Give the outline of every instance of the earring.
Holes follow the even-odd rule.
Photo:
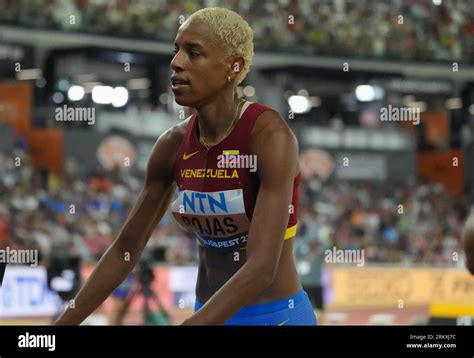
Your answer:
[[[229,76],[227,76],[227,80],[230,84],[231,80],[231,77]]]

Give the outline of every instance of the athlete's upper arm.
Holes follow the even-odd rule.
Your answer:
[[[252,154],[257,155],[257,171],[260,181],[260,186],[251,223],[247,248],[247,262],[256,264],[272,277],[274,273],[278,263],[290,214],[289,207],[292,201],[294,178],[297,170],[298,152],[298,146],[296,138],[290,129],[277,113],[272,111],[266,111],[258,119],[261,129],[252,136]]]
[[[169,129],[160,136],[153,147],[147,166],[145,186],[159,183],[168,184],[174,180],[173,175],[173,164],[182,139],[182,135],[179,132],[178,126]]]

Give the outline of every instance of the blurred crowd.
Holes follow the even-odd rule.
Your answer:
[[[226,7],[238,12],[249,22],[254,32],[255,42],[257,50],[290,51],[325,55],[429,61],[461,61],[472,62],[474,58],[474,6],[471,0],[382,0],[373,2],[368,0],[202,0],[0,0],[0,21],[31,27],[43,27],[55,29],[170,41],[174,39],[177,28],[189,15],[200,8],[214,6]]]
[[[100,170],[88,173],[83,170],[79,158],[66,158],[64,171],[60,177],[42,169],[34,170],[30,158],[25,150],[17,147],[12,153],[0,152],[0,247],[9,246],[13,249],[38,249],[42,259],[49,257],[57,248],[67,248],[71,255],[80,257],[83,262],[94,262],[98,260],[119,232],[138,195],[142,185],[142,176],[129,172],[112,172],[106,174]],[[149,248],[162,248],[165,253],[165,261],[175,264],[195,262],[197,256],[194,240],[190,240],[174,221],[168,213],[157,227],[149,241]]]
[[[467,199],[446,193],[441,184],[410,185],[399,187],[361,183],[328,181],[323,182],[315,178],[302,180],[298,217],[298,234],[296,242],[297,257],[304,257],[310,243],[316,243],[323,247],[342,249],[364,249],[366,263],[422,264],[440,266],[460,266],[459,257],[462,253],[461,232],[468,209]],[[143,173],[135,173],[127,171],[103,172],[99,170],[87,173],[78,158],[66,158],[62,176],[58,177],[41,168],[33,169],[30,158],[24,149],[18,147],[11,152],[0,152],[0,247],[38,249],[41,257],[48,257],[56,247],[66,247],[72,254],[80,256],[82,260],[92,262],[98,260],[120,230],[142,186]],[[163,249],[165,261],[174,265],[193,263],[197,261],[196,241],[180,228],[168,212],[152,234],[148,247]]]
[[[302,182],[299,221],[299,253],[303,256],[308,251],[307,244],[315,240],[320,248],[351,250],[364,250],[366,263],[396,263],[402,265],[424,265],[450,267],[462,267],[462,226],[468,214],[469,206],[467,197],[454,195],[445,191],[442,184],[436,183],[391,187],[386,184],[353,183],[348,181],[340,182],[329,181],[324,182],[314,178]]]

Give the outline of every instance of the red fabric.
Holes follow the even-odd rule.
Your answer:
[[[239,178],[188,178],[182,177],[182,170],[189,169],[218,169],[218,157],[225,150],[238,150],[240,155],[250,155],[250,136],[256,120],[261,113],[275,109],[259,103],[252,103],[247,108],[229,135],[223,140],[209,150],[198,141],[197,113],[193,114],[187,128],[174,165],[174,177],[179,189],[207,192],[221,191],[235,189],[243,189],[244,201],[247,217],[251,221],[260,184],[257,172],[250,172],[249,169],[237,168]],[[292,204],[294,209],[289,218],[288,227],[295,225],[297,221],[297,209],[301,176],[299,172],[294,180]],[[195,152],[198,152],[186,160],[183,160],[183,154],[189,155]]]

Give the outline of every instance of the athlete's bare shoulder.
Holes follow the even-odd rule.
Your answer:
[[[278,138],[279,146],[287,146],[289,149],[292,145],[298,147],[297,138],[291,129],[278,112],[269,110],[261,113],[256,120],[251,135],[251,148],[253,149],[271,137]],[[294,170],[295,174],[299,172],[299,162],[297,157],[295,157],[295,169],[289,168],[290,170]],[[268,148],[269,151],[272,151],[272,148]]]
[[[183,140],[187,125],[188,125],[191,118],[191,116],[165,131],[157,140],[152,150],[147,167],[147,181],[152,180],[152,181],[161,180],[173,180],[173,165],[180,147]]]
[[[163,142],[167,145],[174,146],[178,146],[177,150],[184,137],[185,132],[191,118],[191,116],[186,119],[175,125],[167,130],[158,138],[157,142]]]
[[[264,129],[269,130],[274,130],[278,128],[285,128],[289,129],[288,125],[285,122],[278,112],[271,110],[266,110],[258,115],[255,122],[252,132],[252,137],[259,136]]]

